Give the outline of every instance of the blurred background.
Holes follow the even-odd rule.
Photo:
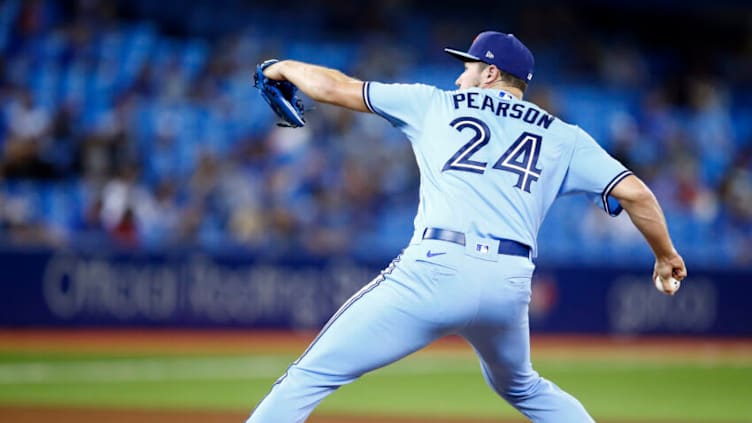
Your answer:
[[[489,29],[515,33],[535,53],[536,73],[526,97],[566,121],[582,126],[605,148],[647,182],[662,203],[674,241],[691,269],[685,297],[669,303],[648,289],[653,255],[626,215],[611,219],[584,197],[564,198],[554,206],[541,231],[534,312],[541,316],[537,329],[606,332],[752,333],[752,318],[743,303],[752,275],[752,10],[748,2],[598,1],[495,3],[476,8],[450,1],[192,1],[164,0],[94,1],[3,0],[0,4],[0,276],[10,295],[0,323],[9,326],[91,324],[154,325],[237,324],[243,326],[316,327],[346,298],[398,253],[408,241],[417,204],[418,173],[405,136],[381,119],[308,102],[307,127],[296,130],[281,128],[252,85],[254,66],[265,58],[291,58],[331,66],[364,80],[426,83],[451,90],[462,65],[441,51],[445,46],[467,48],[477,32]],[[604,322],[596,326],[576,316],[592,305]],[[628,315],[641,306],[646,322],[634,323]],[[563,328],[553,316],[570,306]],[[218,318],[195,304],[206,304],[224,317]],[[655,323],[656,309],[668,319]]]
[[[535,369],[578,397],[600,422],[752,422],[752,306],[752,4],[748,1],[601,0],[504,2],[285,0],[138,0],[108,1],[0,0],[0,421],[241,421],[339,306],[390,262],[409,241],[418,200],[418,173],[407,138],[378,116],[345,111],[306,100],[308,125],[301,129],[282,128],[251,83],[256,64],[268,58],[291,58],[334,67],[363,80],[426,83],[450,90],[463,65],[443,52],[443,47],[468,48],[476,34],[487,29],[514,33],[534,51],[537,71],[525,97],[564,120],[581,126],[646,182],[660,199],[676,246],[688,264],[689,276],[675,297],[662,296],[651,284],[653,255],[625,214],[613,219],[582,195],[563,198],[554,205],[541,230],[530,314]],[[347,386],[323,402],[319,422],[393,421],[410,414],[435,423],[448,415],[465,422],[521,416],[485,387],[471,349],[451,339]],[[157,417],[140,410],[176,413]],[[359,421],[353,414],[378,417]]]

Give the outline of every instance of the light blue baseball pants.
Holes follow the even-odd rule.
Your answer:
[[[470,343],[479,357],[483,376],[494,391],[532,421],[544,423],[576,423],[593,421],[579,401],[533,371],[530,358],[528,312],[534,263],[526,257],[498,254],[493,245],[482,254],[474,250],[472,240],[465,246],[439,240],[424,240],[417,244],[412,244],[377,277],[349,299],[332,317],[301,357],[292,364],[253,411],[246,423],[284,423],[303,422],[321,401],[340,386],[351,382],[364,374],[394,362],[449,334],[458,334]]]

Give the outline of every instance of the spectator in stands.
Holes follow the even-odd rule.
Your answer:
[[[49,179],[55,175],[54,167],[45,159],[45,153],[51,142],[50,132],[51,128],[51,119],[50,114],[46,109],[35,103],[32,95],[28,90],[19,89],[8,107],[6,120],[8,125],[8,132],[7,139],[3,147],[0,165],[3,174],[8,178],[40,178]]]
[[[248,71],[261,55],[280,53],[282,33],[257,34],[265,23],[253,22],[247,30],[229,31],[210,16],[201,22],[217,24],[212,41],[193,39],[190,21],[166,34],[138,14],[118,17],[118,2],[8,1],[21,7],[0,7],[0,21],[10,25],[0,29],[0,174],[0,195],[6,204],[28,204],[6,208],[0,239],[20,227],[48,228],[68,224],[73,245],[107,245],[116,235],[128,245],[149,248],[178,244],[208,248],[240,245],[253,251],[274,247],[277,252],[347,254],[359,245],[385,246],[391,235],[383,223],[400,221],[386,214],[412,215],[417,185],[411,156],[399,133],[380,122],[319,105],[310,115],[307,131],[268,130],[268,112],[250,87]],[[751,245],[750,162],[740,143],[750,135],[748,110],[752,42],[743,47],[713,50],[727,74],[708,68],[698,71],[679,52],[668,58],[657,47],[611,34],[600,34],[570,7],[543,16],[530,8],[522,8],[521,31],[558,31],[557,44],[576,43],[580,48],[541,49],[541,66],[557,66],[555,77],[529,94],[556,115],[565,116],[576,108],[561,92],[567,86],[571,96],[592,93],[625,106],[596,118],[605,123],[603,145],[646,178],[677,226],[677,236],[731,247]],[[434,57],[411,47],[382,50],[386,30],[381,19],[370,20],[379,37],[368,36],[360,51],[333,39],[326,42],[347,55],[347,64],[364,76],[397,80],[407,75],[432,76]],[[600,251],[622,244],[626,250],[612,253],[629,256],[631,238],[616,230],[575,243],[566,236],[553,260],[575,257],[572,245],[587,241]],[[64,196],[76,191],[88,191],[74,212],[80,219],[57,219],[42,204],[42,192]],[[431,34],[462,31],[454,20],[419,21],[406,7],[417,25],[403,28],[417,44],[432,41]],[[328,38],[326,9],[300,26],[312,38]],[[563,204],[567,213],[584,216],[583,224],[601,226],[585,209],[589,204]],[[369,3],[376,17],[395,11],[376,2]],[[119,172],[131,163],[140,163],[133,180]],[[16,182],[37,187],[23,194],[13,192]],[[307,55],[307,40],[296,40],[296,54]],[[750,258],[720,256],[724,260],[749,263]],[[559,49],[575,52],[571,58],[557,56]],[[179,2],[159,6],[173,9]],[[36,235],[23,237],[48,242]]]
[[[152,202],[151,192],[139,183],[140,169],[134,164],[123,165],[115,178],[106,183],[102,191],[102,205],[100,213],[100,219],[104,227],[117,243],[129,247],[136,247],[140,245],[139,232],[142,217],[146,214],[149,206]]]

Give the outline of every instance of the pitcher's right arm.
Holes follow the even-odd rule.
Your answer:
[[[664,290],[670,295],[674,294],[678,288],[669,283],[671,277],[681,281],[687,276],[687,270],[682,258],[675,249],[669,234],[664,214],[657,200],[651,190],[636,176],[630,175],[618,183],[609,194],[618,200],[623,208],[628,214],[633,223],[642,234],[650,246],[655,256],[655,263],[653,277],[660,276],[663,283]]]

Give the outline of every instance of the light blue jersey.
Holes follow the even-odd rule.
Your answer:
[[[348,299],[332,317],[305,352],[282,375],[246,422],[252,423],[303,422],[322,399],[344,384],[400,359],[445,336],[455,334],[469,342],[478,356],[485,381],[498,395],[535,423],[593,423],[593,419],[580,402],[534,371],[530,356],[528,313],[537,234],[547,211],[558,196],[578,192],[598,197],[606,212],[616,213],[607,202],[610,190],[631,172],[605,152],[587,133],[558,119],[533,104],[518,100],[502,90],[476,89],[449,92],[423,85],[382,84],[373,82],[363,84],[363,98],[368,108],[400,128],[410,139],[421,173],[420,199],[412,242],[381,274]]]
[[[420,201],[415,221],[414,242],[420,240],[426,227],[445,228],[486,238],[506,238],[531,246],[535,257],[537,233],[548,210],[558,196],[579,192],[596,196],[606,212],[615,215],[621,210],[609,206],[607,199],[611,189],[631,172],[606,152],[581,128],[564,122],[531,103],[519,100],[501,90],[476,88],[458,91],[445,91],[422,84],[387,84],[368,82],[364,84],[364,98],[369,109],[385,118],[405,133],[411,142],[421,174]]]

